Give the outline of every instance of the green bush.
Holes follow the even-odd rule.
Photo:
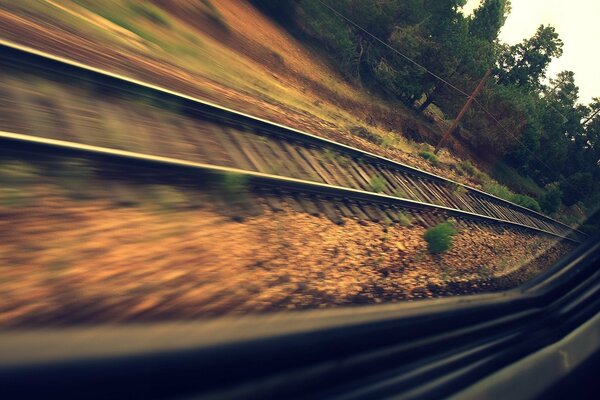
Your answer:
[[[459,162],[456,165],[457,170],[461,172],[462,174],[470,177],[474,175],[476,170],[475,166],[474,166],[470,160],[463,160]]]
[[[433,165],[437,165],[439,161],[436,155],[430,152],[426,151],[423,151],[419,153],[419,156],[428,161]]]
[[[514,203],[519,205],[537,212],[541,212],[541,209],[539,204],[536,200],[531,197],[526,195],[514,194],[510,200]]]
[[[439,224],[434,227],[429,229],[425,232],[424,237],[425,241],[427,242],[428,250],[431,254],[438,254],[442,253],[446,251],[451,247],[452,243],[452,236],[457,233],[453,225],[449,222],[445,222]]]
[[[526,195],[516,194],[512,193],[507,187],[493,182],[489,182],[484,185],[484,191],[495,196],[522,206],[528,208],[537,212],[541,212],[540,206],[536,200],[531,197]]]
[[[557,211],[560,207],[563,194],[557,182],[552,184],[548,184],[545,188],[545,193],[540,197],[539,204],[544,213],[551,214]]]

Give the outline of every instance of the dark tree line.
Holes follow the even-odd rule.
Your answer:
[[[369,32],[428,69],[430,73],[379,43],[369,34],[345,21],[317,0],[253,0],[257,6],[294,29],[318,41],[332,55],[343,74],[355,82],[399,100],[420,113],[434,104],[450,117],[454,116],[465,101],[465,96],[434,76],[440,76],[465,92],[470,92],[489,68],[493,73],[478,100],[495,119],[477,105],[467,115],[462,125],[470,134],[469,139],[478,152],[489,154],[529,176],[547,190],[538,199],[544,211],[551,213],[563,205],[570,206],[583,201],[589,208],[599,203],[600,190],[596,182],[600,181],[600,113],[593,115],[600,107],[600,98],[585,106],[578,103],[578,88],[575,84],[573,71],[564,71],[548,81],[546,74],[550,62],[562,54],[563,43],[553,27],[541,25],[532,37],[511,46],[498,42],[499,32],[510,12],[510,0],[484,0],[471,16],[466,16],[460,11],[466,0],[323,0]]]

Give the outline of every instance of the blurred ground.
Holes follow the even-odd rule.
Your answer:
[[[283,310],[335,307],[499,290],[512,287],[538,274],[570,250],[571,246],[527,234],[507,231],[501,234],[486,230],[460,230],[450,251],[440,256],[429,255],[423,237],[424,228],[414,225],[406,227],[346,219],[345,225],[339,226],[327,219],[293,211],[271,212],[266,206],[260,214],[235,222],[224,208],[204,192],[190,189],[144,184],[125,186],[118,182],[87,179],[82,186],[71,179],[47,177],[30,181],[27,188],[17,185],[11,201],[4,200],[0,210],[0,327],[69,325],[108,322],[175,320],[230,314],[241,314]]]
[[[303,45],[284,29],[260,13],[246,1],[193,1],[187,0],[144,2],[121,0],[106,2],[65,0],[60,2],[50,1],[0,2],[0,36],[36,48],[195,96],[386,156],[477,186],[478,182],[456,173],[454,167],[460,160],[443,151],[439,163],[433,164],[419,157],[418,153],[431,148],[414,143],[438,137],[440,127],[418,118],[397,103],[390,104],[349,83],[324,62],[322,57]],[[454,147],[460,154],[465,153],[455,141]]]
[[[450,252],[434,257],[427,252],[421,226],[401,227],[349,220],[341,227],[326,219],[286,210],[277,214],[267,210],[236,223],[225,209],[203,194],[166,185],[101,181],[91,173],[88,165],[76,162],[65,167],[20,165],[16,168],[0,165],[0,321],[1,327],[179,319],[205,316],[386,302],[508,288],[533,277],[570,250],[570,246],[516,232],[460,231]],[[438,163],[429,163],[417,155],[430,148],[407,139],[430,139],[437,128],[345,82],[320,58],[244,1],[153,1],[0,1],[0,37],[170,88],[390,157],[477,186],[474,176],[457,173],[460,160],[443,151]],[[165,155],[194,155],[193,140],[182,140],[173,133],[200,134],[202,130],[174,110],[161,109],[150,102],[115,99],[81,82],[60,85],[40,78],[15,74],[0,75],[0,129]],[[549,249],[540,259],[527,263]]]

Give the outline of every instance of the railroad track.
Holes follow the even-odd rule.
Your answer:
[[[78,130],[83,125],[71,103],[60,101],[49,105],[30,91],[14,89],[3,91],[0,97],[2,122],[0,139],[8,146],[30,146],[41,150],[64,151],[86,156],[90,155],[156,166],[212,173],[235,173],[245,175],[256,185],[267,189],[266,201],[274,210],[281,209],[279,202],[283,200],[295,209],[315,214],[323,214],[339,224],[347,217],[384,221],[398,222],[398,210],[406,210],[423,226],[430,226],[452,216],[465,224],[484,224],[500,230],[504,227],[527,230],[579,242],[585,240],[585,235],[554,219],[476,189],[392,160],[262,119],[228,109],[159,87],[100,70],[8,42],[0,41],[0,64],[8,75],[31,76],[51,82],[58,87],[68,88],[76,78],[103,90],[97,99],[97,115],[87,117],[102,119],[102,110],[112,102],[135,97],[150,98],[160,107],[177,108],[178,118],[169,122],[154,120],[153,128],[138,128],[138,135],[145,134],[150,138],[143,145],[120,141],[118,150],[106,137],[78,136]],[[117,115],[122,125],[135,126],[136,117],[152,118],[151,107],[136,105],[140,109]],[[42,127],[27,123],[39,119],[49,121]]]

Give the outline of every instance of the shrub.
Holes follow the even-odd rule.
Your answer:
[[[465,160],[458,162],[456,165],[457,169],[467,176],[473,176],[475,173],[475,167],[470,160]]]
[[[455,164],[455,169],[460,175],[465,176],[471,178],[475,182],[482,185],[489,181],[489,177],[474,166],[471,161],[467,160],[463,160]]]
[[[453,225],[449,222],[445,222],[439,224],[434,227],[429,229],[425,232],[424,237],[425,241],[427,242],[428,250],[431,254],[438,254],[442,253],[446,251],[451,247],[452,243],[452,236],[456,234],[456,231]]]
[[[372,177],[369,183],[370,187],[373,192],[378,193],[382,192],[385,188],[385,180],[380,176],[374,176],[376,177]]]
[[[551,214],[557,211],[560,207],[563,194],[558,184],[557,183],[547,184],[545,188],[546,190],[539,200],[539,204],[544,213]]]
[[[512,202],[519,205],[537,212],[541,212],[541,209],[539,204],[536,200],[531,197],[526,195],[514,194],[511,199]]]
[[[439,161],[436,155],[430,152],[426,151],[423,151],[419,153],[419,156],[428,161],[433,165],[437,165]]]
[[[592,192],[594,185],[594,179],[591,173],[585,172],[577,172],[566,179],[562,181],[560,189],[563,191],[563,203],[568,206],[574,205],[575,204],[586,197]]]
[[[483,190],[488,193],[505,200],[512,201],[513,193],[505,186],[493,182],[489,182],[484,185]]]

